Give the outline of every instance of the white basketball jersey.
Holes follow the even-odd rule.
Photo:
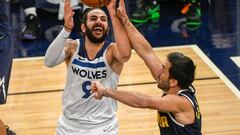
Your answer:
[[[97,54],[94,60],[89,60],[84,46],[84,41],[80,40],[76,40],[78,41],[78,46],[68,66],[67,71],[67,76],[66,85],[64,90],[62,99],[63,111],[63,121],[83,129],[91,129],[100,125],[104,125],[112,121],[116,121],[116,117],[115,114],[117,110],[117,102],[111,98],[103,97],[102,100],[96,100],[93,96],[90,91],[90,85],[92,81],[98,80],[104,86],[112,89],[116,89],[119,79],[119,75],[112,71],[106,59],[106,51],[111,44],[106,41],[102,48]]]

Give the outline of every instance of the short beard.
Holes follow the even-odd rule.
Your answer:
[[[91,33],[94,32],[87,27],[86,28],[86,33],[85,33],[88,38],[91,42],[96,43],[96,44],[104,42],[106,38],[107,34],[107,32],[108,30],[105,31],[105,29],[103,29],[104,31],[103,35],[101,36],[103,37],[97,38]]]
[[[163,81],[163,83],[162,84],[158,84],[158,88],[162,89],[165,93],[166,92],[169,91],[170,85],[168,81],[167,79],[167,81]]]

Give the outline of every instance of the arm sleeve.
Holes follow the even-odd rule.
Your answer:
[[[70,34],[69,32],[65,31],[64,27],[61,32],[59,34],[50,45],[47,50],[45,56],[44,61],[45,65],[49,67],[53,67],[61,63],[65,60],[65,55],[64,46],[66,41]]]

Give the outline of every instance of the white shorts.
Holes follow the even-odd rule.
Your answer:
[[[114,120],[113,122],[98,128],[90,130],[91,129],[80,129],[74,126],[68,124],[61,120],[59,120],[57,125],[56,134],[57,135],[118,135],[118,123],[117,119],[116,121]]]

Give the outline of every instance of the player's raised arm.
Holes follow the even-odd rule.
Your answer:
[[[112,23],[116,45],[114,47],[113,52],[113,56],[118,60],[123,63],[127,61],[128,61],[129,57],[130,59],[131,53],[131,49],[130,42],[127,35],[126,31],[123,25],[119,19],[116,14],[116,0],[111,0],[106,6],[108,10]]]
[[[153,109],[166,112],[181,112],[181,108],[182,110],[185,106],[183,102],[187,101],[186,100],[185,98],[180,97],[176,95],[171,94],[163,97],[157,96],[151,96],[137,92],[131,92],[124,90],[114,90],[107,88],[103,86],[98,82],[97,81],[92,83],[91,88],[92,92],[94,93],[94,97],[97,99],[102,99],[102,97],[109,97],[117,100],[129,106],[137,108],[146,108]]]
[[[150,44],[143,36],[135,27],[130,21],[126,13],[125,5],[124,0],[120,0],[119,5],[119,7],[117,11],[117,14],[121,21],[124,26],[125,30],[126,30],[132,47],[143,60],[150,70],[155,80],[158,80],[158,77],[161,73],[162,68],[162,64],[154,52]]]
[[[44,61],[46,66],[51,67],[53,67],[61,63],[65,60],[71,55],[71,51],[73,47],[70,46],[74,44],[74,42],[68,42],[67,38],[68,38],[73,27],[74,26],[73,17],[74,14],[73,9],[70,5],[70,0],[65,0],[64,7],[64,27],[57,37],[54,40],[50,45],[47,50],[46,52]],[[68,47],[65,47],[66,46]]]

